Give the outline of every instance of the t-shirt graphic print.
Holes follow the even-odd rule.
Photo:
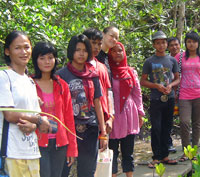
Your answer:
[[[154,83],[163,84],[161,85],[167,86],[169,84],[169,80],[170,72],[169,68],[165,68],[162,64],[158,63],[152,63],[152,72],[154,80],[153,81]]]
[[[82,79],[74,79],[69,82],[69,86],[71,93],[73,107],[74,115],[78,119],[89,119],[90,117],[88,113],[89,113],[88,103],[84,89],[84,88],[83,84]]]

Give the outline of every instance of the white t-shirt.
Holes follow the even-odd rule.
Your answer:
[[[24,109],[38,111],[40,111],[36,89],[34,82],[25,74],[21,75],[10,69],[5,71],[8,73],[8,76],[4,71],[0,71],[0,107],[5,106],[3,107],[7,107],[14,106],[15,108]],[[40,158],[40,152],[39,152],[37,136],[35,132],[33,132],[28,135],[24,134],[19,128],[16,124],[10,123],[9,126],[8,140],[7,153],[7,157],[9,158],[22,159],[35,159]],[[2,136],[2,133],[3,114],[1,111],[0,113],[0,132]],[[11,88],[10,85],[9,79],[10,77],[11,84]]]

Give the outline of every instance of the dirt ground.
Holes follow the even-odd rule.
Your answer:
[[[150,161],[151,161],[152,152],[151,148],[151,144],[150,140],[144,139],[146,140],[140,140],[139,137],[136,137],[134,149],[134,158],[135,166],[137,166],[137,164],[146,163]],[[173,142],[173,143],[175,147],[181,145],[181,143],[180,136],[174,135],[172,136]],[[76,162],[72,167],[70,172],[70,176],[68,177],[76,177]],[[119,168],[118,174],[120,174],[122,173],[121,162],[121,158],[119,154],[118,165],[118,170]]]
[[[144,161],[149,161],[150,158],[151,160],[152,152],[151,147],[151,143],[150,141],[136,140],[134,150],[134,159],[136,164],[141,162]],[[181,142],[180,137],[177,137],[173,136],[173,144],[175,147],[181,145]]]

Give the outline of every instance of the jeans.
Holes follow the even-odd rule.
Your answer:
[[[113,161],[112,174],[116,174],[118,171],[118,164],[117,160],[119,153],[119,143],[120,145],[122,156],[122,168],[124,173],[129,172],[135,171],[134,170],[133,152],[134,146],[134,141],[135,135],[129,135],[124,138],[118,139],[109,139],[109,148],[113,150]]]
[[[83,140],[77,139],[78,147],[77,170],[78,177],[94,177],[94,174],[96,169],[98,150],[98,137],[99,131],[98,126],[87,126],[87,130],[83,133],[76,132],[79,137],[83,138]]]
[[[192,121],[192,146],[197,145],[198,145],[199,141],[200,133],[200,98],[196,99],[190,100],[179,100],[179,106],[180,122],[181,138],[182,142],[182,146],[183,148],[190,144],[190,121]]]
[[[151,130],[151,144],[153,153],[153,157],[152,158],[157,160],[161,160],[169,155],[168,149],[170,133],[172,127],[173,119],[174,103],[174,98],[168,98],[170,99],[166,102],[162,102],[159,100],[151,100],[150,105],[150,118],[152,127]]]
[[[62,172],[65,159],[67,147],[68,146],[56,147],[56,139],[49,139],[49,143],[48,147],[40,147],[41,156],[43,156],[40,159],[40,176],[43,177],[61,177]]]

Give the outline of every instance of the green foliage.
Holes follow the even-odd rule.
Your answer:
[[[200,156],[198,153],[197,160],[195,161],[193,161],[193,168],[195,171],[195,173],[191,176],[196,177],[200,177]]]
[[[156,168],[156,172],[158,175],[158,176],[162,177],[164,173],[166,168],[163,164],[164,163],[159,163],[161,164],[156,164],[155,167]]]
[[[191,160],[196,156],[198,148],[196,144],[192,149],[191,145],[186,146],[188,147],[184,147],[184,152],[185,156],[189,158]]]

